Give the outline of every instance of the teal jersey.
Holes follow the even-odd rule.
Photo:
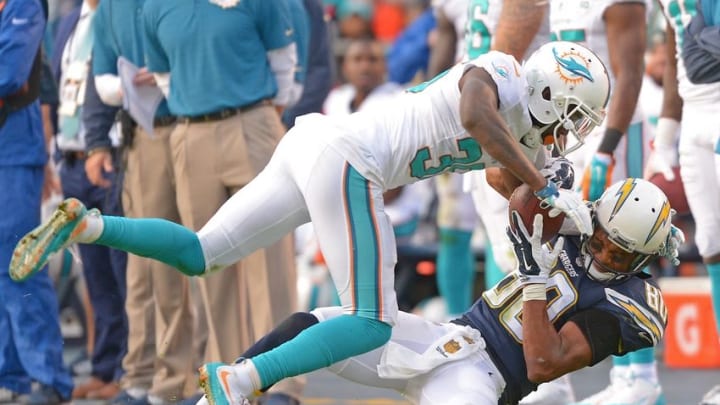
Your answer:
[[[142,34],[142,10],[145,0],[104,0],[99,3],[93,22],[94,39],[93,52],[93,72],[95,76],[106,74],[118,75],[117,62],[120,55],[139,67],[145,66],[145,61]],[[157,117],[170,115],[166,100],[163,100],[156,113]]]
[[[274,97],[277,92],[277,84],[266,56],[268,51],[284,48],[293,42],[294,28],[287,1],[247,0],[236,1],[230,0],[147,0],[143,12],[147,65],[152,72],[171,72],[169,103],[171,113],[181,116],[195,116],[224,109],[249,105],[261,100]]]

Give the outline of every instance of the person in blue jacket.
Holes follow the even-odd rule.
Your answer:
[[[44,171],[48,160],[38,99],[40,75],[39,50],[45,27],[45,17],[39,0],[0,0],[0,190],[0,204],[7,213],[0,218],[0,265],[7,270],[14,247],[21,235],[39,224],[43,189],[47,181]],[[73,386],[72,378],[63,363],[62,353],[63,345],[59,324],[57,298],[50,279],[47,273],[18,284],[11,281],[5,270],[0,272],[0,373],[0,401],[5,403],[56,404],[69,399]],[[32,382],[39,382],[37,390],[31,393]]]

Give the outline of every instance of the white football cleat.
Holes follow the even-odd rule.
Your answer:
[[[537,390],[524,397],[519,403],[519,405],[567,405],[574,402],[575,398],[569,375],[564,375],[552,381],[545,383],[539,385]]]
[[[701,400],[700,405],[720,405],[720,385],[716,385],[705,394]]]
[[[645,379],[633,378],[628,386],[623,389],[617,391],[615,394],[606,404],[610,405],[664,405],[665,401],[661,386],[657,383]]]
[[[610,384],[605,389],[582,400],[573,405],[603,405],[611,403],[610,400],[619,392],[627,388],[630,382],[628,377],[619,372],[613,367],[610,372]]]

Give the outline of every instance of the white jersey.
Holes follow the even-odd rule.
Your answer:
[[[349,84],[345,84],[332,89],[324,102],[323,111],[325,115],[332,116],[346,116],[352,113],[351,104],[356,94],[355,88]],[[373,89],[363,102],[357,109],[357,111],[369,111],[386,108],[397,96],[403,92],[403,87],[394,82],[387,82]]]
[[[471,1],[477,1],[475,0],[432,0],[432,4],[433,10],[436,15],[441,10],[447,19],[452,23],[455,29],[457,41],[456,47],[455,58],[456,61],[460,61],[465,53],[465,35],[467,23],[468,11],[468,6]]]
[[[464,59],[466,60],[475,58],[490,51],[492,43],[493,36],[495,32],[502,8],[502,0],[467,0],[466,30],[463,39],[463,49]]]
[[[720,83],[706,84],[694,84],[689,81],[682,57],[681,52],[683,41],[683,35],[691,19],[696,13],[696,3],[692,1],[660,0],[666,19],[675,31],[677,66],[678,92],[685,103],[698,103],[702,104],[710,102],[715,103],[720,102]]]
[[[409,89],[397,98],[392,107],[380,112],[376,111],[372,113],[358,112],[347,117],[335,119],[329,117],[335,130],[318,131],[318,135],[326,137],[327,143],[342,154],[354,168],[367,178],[377,181],[387,189],[410,183],[445,172],[465,172],[501,165],[484,151],[462,126],[459,111],[460,95],[459,82],[464,72],[474,65],[484,68],[496,82],[499,98],[499,111],[508,125],[515,139],[519,141],[530,132],[532,124],[528,109],[528,91],[525,76],[513,56],[493,51],[469,62],[459,64],[429,81]],[[542,145],[538,135],[525,137],[520,145],[527,157],[534,162],[539,158]]]

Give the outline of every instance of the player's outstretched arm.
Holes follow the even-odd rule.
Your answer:
[[[530,186],[535,192],[546,186],[547,181],[528,158],[523,154],[518,143],[513,138],[509,128],[498,111],[499,100],[496,84],[485,69],[477,67],[472,67],[461,78],[459,85],[461,93],[460,106],[460,115],[463,126],[472,137],[481,145],[482,149],[494,158],[519,179]]]
[[[460,116],[463,127],[481,146],[483,150],[493,157],[516,177],[531,187],[537,197],[555,209],[563,212],[574,222],[581,233],[589,234],[593,228],[589,210],[575,193],[565,190],[559,190],[555,184],[548,181],[527,157],[523,154],[518,142],[513,138],[509,128],[498,111],[499,100],[497,86],[487,71],[479,67],[473,67],[468,69],[459,82],[460,94]]]

